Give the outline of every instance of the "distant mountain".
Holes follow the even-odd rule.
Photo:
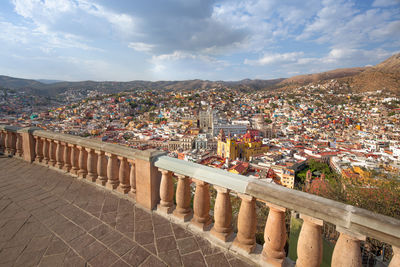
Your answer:
[[[196,80],[174,81],[161,81],[153,82],[140,80],[127,82],[105,81],[89,81],[73,82],[45,80],[33,80],[16,78],[0,75],[0,87],[12,89],[22,89],[27,90],[34,94],[47,95],[54,95],[70,89],[92,89],[108,93],[114,93],[129,90],[143,89],[146,90],[171,90],[198,89],[223,88],[228,87],[245,90],[260,90],[289,89],[299,85],[303,85],[333,79],[345,82],[355,91],[367,91],[382,90],[396,92],[400,93],[400,53],[392,56],[386,60],[372,67],[362,67],[338,69],[321,73],[301,75],[285,79],[260,80],[258,79],[247,79],[239,81],[213,81],[194,79]]]
[[[52,84],[61,82],[64,82],[60,80],[56,80],[40,79],[36,79],[36,81],[37,81],[44,84]]]
[[[10,76],[4,76],[0,75],[0,87],[3,87],[11,89],[18,89],[31,87],[32,88],[39,88],[44,85],[44,84],[35,80],[25,79],[9,77]]]
[[[284,79],[266,80],[247,80],[227,82],[223,81],[192,80],[178,81],[156,81],[158,82],[142,81],[119,82],[111,81],[103,81],[99,82],[93,81],[69,82],[64,81],[52,83],[46,83],[33,80],[16,78],[5,76],[0,76],[0,87],[12,89],[22,89],[30,91],[31,93],[43,95],[54,95],[65,91],[69,89],[96,89],[96,90],[108,93],[114,93],[122,91],[139,89],[152,90],[170,90],[199,89],[222,88],[228,86],[239,89],[256,90],[267,89],[272,87]]]
[[[231,81],[221,82],[223,85],[235,88],[256,89],[254,90],[270,89],[274,89],[278,84],[284,80],[286,79],[282,78],[279,78],[277,79],[265,80],[257,79],[251,80],[253,79],[246,79],[238,81]]]

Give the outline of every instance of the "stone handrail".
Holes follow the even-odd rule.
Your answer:
[[[332,256],[332,266],[361,266],[360,242],[368,236],[392,245],[394,254],[390,266],[400,266],[400,221],[396,219],[328,199],[217,169],[168,157],[162,152],[151,150],[139,151],[122,146],[70,135],[50,132],[35,128],[21,128],[10,126],[0,126],[0,148],[5,154],[18,156],[28,161],[46,165],[63,170],[77,176],[134,198],[136,202],[149,209],[156,209],[167,216],[172,216],[183,222],[188,222],[201,231],[210,231],[211,235],[234,250],[245,255],[253,260],[252,256],[256,246],[255,236],[257,223],[256,200],[264,202],[270,210],[265,227],[264,236],[265,242],[260,257],[260,265],[269,264],[275,266],[285,265],[286,253],[284,248],[286,241],[285,210],[293,210],[299,213],[303,221],[297,247],[298,257],[295,266],[319,266],[322,260],[322,225],[324,221],[334,224],[340,234]],[[233,233],[230,191],[236,192],[241,199],[241,207],[238,215],[237,234]],[[210,184],[217,190],[217,196],[212,219],[210,215]],[[173,182],[173,175],[177,176],[177,187],[175,192]],[[191,182],[195,182],[195,193],[192,197]],[[193,208],[190,204],[193,196]]]
[[[134,149],[126,149],[124,146],[104,142],[94,139],[90,139],[72,135],[52,132],[41,130],[35,130],[33,133],[34,136],[39,136],[39,137],[51,139],[69,143],[69,144],[73,144],[97,150],[106,151],[115,154],[119,156],[130,158],[134,158],[135,153],[139,151]]]

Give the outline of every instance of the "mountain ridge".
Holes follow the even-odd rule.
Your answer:
[[[179,81],[150,81],[138,80],[125,82],[111,81],[81,81],[75,82],[59,81],[43,83],[38,80],[17,78],[0,75],[0,87],[12,89],[24,89],[36,94],[45,95],[52,95],[63,92],[70,89],[95,89],[103,92],[110,93],[128,90],[142,89],[147,90],[170,90],[201,89],[220,88],[229,87],[246,90],[272,90],[276,89],[289,90],[294,87],[334,79],[347,83],[353,91],[361,91],[359,92],[378,90],[382,90],[400,93],[400,52],[373,66],[369,67],[364,67],[344,68],[318,73],[299,75],[288,78],[282,78],[266,80],[256,79],[245,79],[238,81],[213,81],[196,79]],[[43,81],[51,81],[49,80],[40,80]]]
[[[104,92],[111,93],[117,91],[140,89],[151,90],[172,90],[195,89],[199,89],[222,88],[228,86],[240,89],[254,89],[258,90],[271,87],[283,80],[284,78],[268,80],[253,80],[231,81],[213,81],[196,79],[180,81],[150,81],[138,80],[126,82],[110,81],[88,81],[70,82],[64,81],[55,83],[47,84],[36,81],[38,80],[23,79],[0,75],[0,87],[17,90],[20,89],[26,89],[38,94],[45,95],[52,95],[63,92],[69,89],[95,89]]]

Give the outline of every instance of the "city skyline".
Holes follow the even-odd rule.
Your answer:
[[[396,0],[356,1],[308,1],[301,6],[295,1],[280,3],[276,1],[179,1],[143,3],[128,3],[124,1],[103,1],[69,0],[57,1],[13,0],[0,3],[0,44],[3,48],[1,52],[0,74],[26,78],[67,80],[71,81],[86,80],[116,80],[120,81],[139,80],[184,80],[188,79],[237,80],[246,78],[269,79],[323,71],[337,68],[373,65],[399,51],[400,43],[400,2]]]

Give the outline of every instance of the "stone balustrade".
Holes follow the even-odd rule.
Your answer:
[[[2,152],[6,155],[12,156],[16,154],[18,148],[22,156],[22,149],[21,140],[18,136],[21,134],[17,131],[21,128],[13,126],[1,126],[0,129],[1,136],[0,139],[1,148]]]
[[[213,215],[214,222],[211,226],[210,234],[231,249],[248,256],[258,264],[269,266],[283,266],[287,264],[285,247],[286,239],[285,211],[290,210],[298,212],[303,223],[298,242],[297,249],[298,258],[295,266],[320,266],[322,259],[322,226],[324,221],[337,225],[336,229],[340,234],[332,256],[332,266],[361,266],[361,255],[360,242],[370,237],[392,245],[394,253],[390,266],[399,266],[400,226],[399,220],[307,193],[290,189],[284,187],[220,170],[160,155],[155,162],[155,166],[159,168],[163,175],[166,185],[160,187],[160,194],[162,201],[168,202],[168,208],[173,206],[172,197],[175,193],[176,207],[169,216],[174,216],[181,220],[185,214],[185,221],[189,221],[194,227],[206,232],[211,221],[209,185],[213,185],[217,192]],[[264,243],[261,253],[256,251],[256,240],[255,236],[257,223],[256,206],[256,201],[263,202],[269,208],[269,212],[264,231]],[[241,198],[241,205],[239,210],[236,236],[232,232],[232,211],[229,192],[233,191]],[[190,193],[191,182],[195,187],[193,202],[194,215],[189,205],[192,197]],[[177,190],[173,193],[172,180],[172,173],[177,177]]]
[[[49,132],[34,128],[21,128],[10,126],[0,126],[0,151],[9,156],[18,156],[27,161],[47,165],[98,185],[133,198],[144,208],[157,210],[165,215],[192,226],[198,231],[207,233],[219,243],[251,259],[257,264],[271,266],[284,266],[286,261],[286,237],[285,212],[289,210],[298,212],[303,222],[297,246],[297,266],[320,266],[322,259],[322,222],[333,223],[340,234],[332,256],[332,266],[361,266],[361,257],[360,242],[370,237],[392,245],[394,255],[389,266],[400,266],[400,221],[395,219],[328,199],[224,171],[168,157],[165,153],[153,150],[140,151],[117,145],[70,135]],[[270,209],[264,231],[264,246],[258,251],[255,237],[257,222],[256,201],[263,202]],[[233,233],[232,217],[231,194],[239,195],[241,202],[237,224],[237,233]],[[210,184],[217,192],[213,213],[210,209]],[[173,187],[176,176],[176,193]]]
[[[160,152],[151,150],[145,151],[140,151],[113,144],[105,143],[98,140],[89,139],[70,135],[45,131],[39,128],[21,128],[13,126],[0,126],[0,151],[9,156],[23,157],[27,161],[45,165],[64,171],[76,176],[80,179],[84,179],[120,193],[125,194],[134,199],[145,208],[151,209],[155,208],[159,201],[160,173],[156,167],[152,167],[153,163],[152,161],[156,156],[166,154]],[[140,183],[136,184],[136,177],[142,178]],[[138,163],[145,168],[135,168]],[[141,197],[136,197],[138,193]]]

